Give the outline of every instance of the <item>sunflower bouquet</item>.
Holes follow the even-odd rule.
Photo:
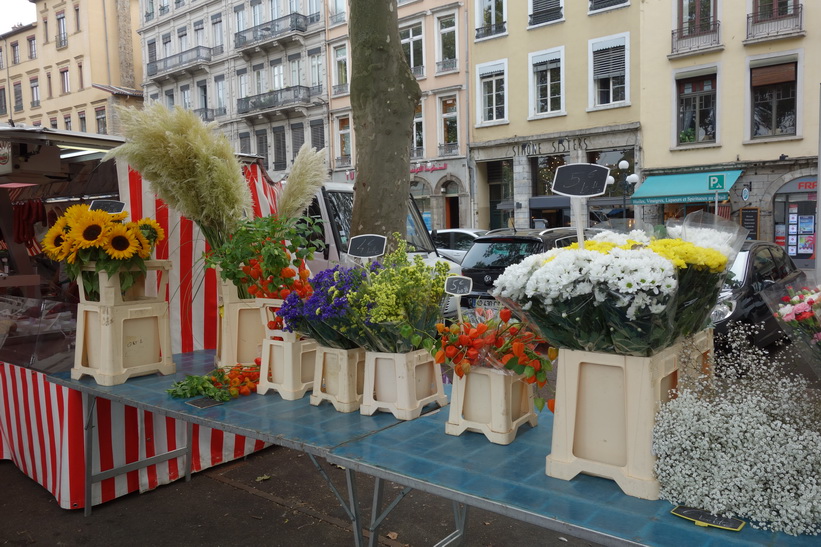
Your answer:
[[[86,203],[70,206],[47,232],[42,242],[42,249],[50,259],[64,263],[67,276],[73,280],[80,277],[88,300],[94,301],[99,299],[99,282],[97,273],[103,271],[111,276],[120,271],[121,290],[126,292],[146,271],[145,261],[149,259],[157,243],[165,238],[164,231],[156,221],[150,218],[144,218],[138,221],[126,222],[128,212],[112,214],[102,210],[92,210]],[[94,271],[87,271],[86,266],[94,263]]]

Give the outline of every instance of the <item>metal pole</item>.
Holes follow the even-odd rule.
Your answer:
[[[820,193],[821,187],[818,181],[821,174],[821,123],[819,123],[818,145],[819,149],[818,165],[816,179],[816,206],[815,225],[814,244],[815,266],[815,277],[817,282],[821,282],[821,255],[819,252],[819,227],[821,227],[821,199]],[[819,96],[819,120],[821,120],[821,93]]]
[[[626,212],[626,203],[627,181],[627,175],[624,173],[622,173],[622,179],[623,201],[623,219],[627,219]]]

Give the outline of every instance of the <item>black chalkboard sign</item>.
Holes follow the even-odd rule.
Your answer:
[[[114,214],[119,213],[123,211],[125,207],[125,202],[114,200],[92,200],[89,208],[92,210],[102,210]]]
[[[740,220],[742,227],[748,229],[749,231],[747,239],[759,239],[759,208],[742,208],[740,211]]]
[[[446,278],[445,285],[445,293],[456,296],[468,294],[472,291],[472,279],[468,277],[453,275]]]
[[[695,508],[683,506],[676,506],[671,512],[672,514],[693,521],[696,525],[703,526],[711,526],[734,531],[740,531],[746,523],[739,519],[728,517],[724,517],[713,515],[706,511]]]
[[[606,189],[609,172],[609,167],[595,164],[579,163],[563,165],[556,169],[552,189],[553,193],[571,197],[589,197],[603,195]]]
[[[349,241],[348,253],[351,257],[362,258],[373,258],[381,256],[385,254],[387,238],[383,235],[369,234],[364,234],[352,237]]]

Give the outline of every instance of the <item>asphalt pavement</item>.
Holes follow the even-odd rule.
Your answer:
[[[193,474],[191,482],[180,480],[148,492],[131,494],[94,507],[91,516],[85,517],[82,510],[62,510],[49,492],[23,474],[11,461],[0,461],[0,545],[89,546],[171,546],[192,545],[225,546],[260,544],[271,546],[338,546],[355,545],[351,523],[335,496],[306,454],[285,448],[272,446],[245,458]],[[378,546],[433,546],[455,529],[451,502],[420,491],[413,491],[400,501],[379,529]],[[592,546],[596,544],[472,507],[468,512],[466,531],[462,546]],[[360,473],[357,484],[362,502],[362,519],[367,523],[374,479]],[[345,495],[344,471],[323,461],[323,467],[339,490]],[[391,501],[402,489],[389,481],[385,488],[385,504]]]

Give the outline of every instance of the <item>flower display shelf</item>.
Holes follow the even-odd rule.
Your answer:
[[[655,501],[659,496],[659,484],[654,475],[655,458],[652,453],[652,433],[655,415],[661,404],[669,400],[669,391],[676,387],[683,343],[679,342],[650,357],[639,357],[561,349],[559,355],[551,453],[546,458],[546,475],[568,481],[580,473],[613,479],[626,495]],[[704,356],[713,349],[712,334],[710,329],[694,336],[694,347]]]
[[[410,420],[419,417],[424,406],[435,401],[441,408],[449,403],[444,391],[440,364],[434,362],[434,357],[425,349],[404,353],[366,352],[365,361],[363,402],[360,407],[360,413],[364,415],[372,415],[378,410],[390,412],[399,420]]]
[[[108,386],[122,384],[129,378],[158,372],[164,375],[173,374],[176,369],[171,352],[169,315],[168,304],[165,298],[172,261],[145,261],[148,275],[140,279],[126,292],[121,291],[120,272],[110,276],[105,272],[98,272],[99,288],[99,301],[89,301],[84,291],[80,290],[80,301],[78,305],[75,358],[71,373],[72,379],[78,379],[86,375],[93,377],[98,384]],[[95,265],[90,263],[83,267],[84,271],[94,271]]]
[[[289,336],[289,340],[275,339],[267,339],[262,342],[262,356],[260,368],[260,377],[257,387],[257,394],[264,394],[271,390],[276,390],[284,400],[296,400],[302,398],[308,390],[312,389],[314,382],[314,369],[316,358],[317,343],[311,339],[294,340],[296,335],[289,333],[282,333]]]
[[[363,399],[364,385],[365,350],[361,348],[347,349],[330,348],[318,345],[316,351],[316,355],[313,384],[313,389],[310,399],[311,405],[318,406],[323,401],[330,401],[336,410],[343,413],[355,412],[359,409]]]
[[[274,328],[268,326],[277,319],[276,313],[282,306],[284,300],[278,299],[262,298],[256,297],[256,301],[259,307],[260,315],[260,319],[262,323],[265,338],[269,339],[277,337],[284,339],[288,338],[292,341],[296,341],[296,335]]]
[[[445,426],[445,432],[450,435],[458,436],[467,431],[482,433],[493,443],[503,445],[510,444],[515,438],[519,427],[526,422],[535,427],[539,421],[534,409],[534,394],[533,385],[523,381],[521,376],[510,374],[498,369],[478,366],[471,368],[470,372],[461,377],[454,374],[448,421]]]
[[[260,303],[255,299],[240,299],[235,286],[229,281],[220,281],[220,306],[217,347],[217,365],[226,368],[237,364],[248,365],[253,364],[255,359],[261,355],[261,345],[266,336],[260,317]]]

